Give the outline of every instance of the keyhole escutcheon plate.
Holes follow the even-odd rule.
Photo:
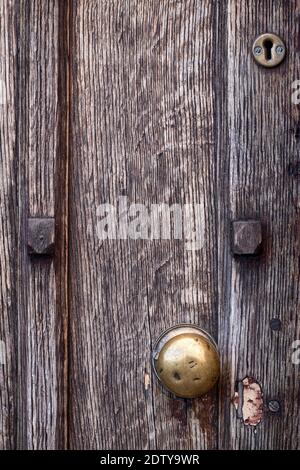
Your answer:
[[[252,50],[253,56],[256,62],[265,67],[270,68],[278,66],[284,59],[286,55],[286,47],[282,39],[278,35],[271,33],[265,33],[258,36],[255,40],[253,44]]]

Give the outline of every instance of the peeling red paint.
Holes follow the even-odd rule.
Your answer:
[[[238,391],[236,391],[232,401],[234,405],[237,410],[238,417],[242,419],[244,425],[248,426],[254,426],[258,425],[261,421],[263,417],[263,396],[262,389],[260,385],[254,378],[250,377],[245,377],[243,380],[238,382]]]

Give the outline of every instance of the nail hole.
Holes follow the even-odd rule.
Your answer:
[[[178,372],[174,372],[173,376],[176,380],[180,381],[178,380],[181,380],[181,377]]]
[[[270,325],[271,330],[276,331],[280,331],[281,329],[281,320],[278,318],[272,318],[269,323]]]

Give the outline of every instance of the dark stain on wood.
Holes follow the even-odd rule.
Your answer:
[[[298,162],[293,162],[289,163],[288,168],[288,174],[291,176],[295,177],[299,177],[300,175],[300,161],[296,161]]]

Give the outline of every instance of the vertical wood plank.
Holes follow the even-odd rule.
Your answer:
[[[181,322],[196,323],[216,335],[216,226],[215,191],[213,83],[213,50],[216,6],[214,2],[190,0],[184,1],[81,1],[73,1],[72,62],[72,142],[70,168],[70,341],[70,448],[97,448],[182,449],[215,448],[217,443],[216,391],[199,400],[189,401],[173,399],[161,390],[152,376],[150,357],[151,348],[157,336],[166,328]],[[97,236],[97,206],[102,203],[116,204],[119,196],[127,196],[128,204],[179,203],[196,203],[200,204],[202,243],[198,251],[187,251],[184,240],[99,240]]]
[[[227,95],[228,136],[223,136],[221,146],[225,151],[227,163],[223,163],[229,183],[229,197],[222,202],[224,214],[228,213],[228,219],[245,218],[260,218],[263,224],[264,255],[257,259],[233,259],[221,238],[220,260],[221,298],[219,314],[219,339],[223,360],[223,380],[221,386],[220,413],[220,447],[238,449],[296,449],[299,445],[299,386],[298,369],[292,363],[292,342],[299,338],[299,202],[298,180],[288,172],[289,164],[298,162],[299,142],[299,109],[291,102],[292,82],[299,78],[299,1],[264,1],[240,2],[228,0]],[[235,381],[242,379],[246,376],[253,377],[261,384],[266,404],[271,397],[279,399],[282,407],[280,416],[274,415],[265,407],[262,423],[256,427],[243,425],[230,404],[230,399],[234,393]],[[287,60],[278,68],[269,70],[256,66],[251,55],[251,45],[257,34],[270,31],[277,33],[286,41],[288,52]],[[282,323],[282,331],[271,331],[269,323],[272,318],[279,318]]]
[[[17,318],[16,289],[17,265],[16,259],[17,221],[16,217],[17,205],[17,183],[15,179],[15,165],[14,154],[16,142],[16,137],[14,117],[15,104],[15,84],[13,78],[16,65],[16,41],[14,28],[10,26],[15,22],[15,14],[14,7],[11,2],[3,1],[0,5],[0,173],[1,177],[0,194],[0,219],[1,223],[0,240],[0,373],[0,449],[11,449],[15,448],[16,432],[16,345],[17,338],[16,331]]]
[[[59,36],[59,18],[66,13],[57,1],[24,1],[1,1],[1,82],[4,93],[0,104],[1,120],[1,177],[4,183],[1,187],[1,219],[4,229],[1,233],[1,271],[2,303],[1,314],[4,318],[0,340],[4,343],[5,365],[1,365],[1,408],[3,419],[1,426],[1,447],[6,448],[39,449],[53,449],[63,446],[64,424],[64,352],[62,295],[64,257],[55,256],[59,260],[54,264],[52,258],[40,258],[30,259],[27,254],[26,241],[27,220],[29,216],[55,216],[56,193],[62,182],[62,175],[56,183],[55,174],[63,171],[64,165],[60,160],[61,142],[66,139],[63,122],[65,117],[60,107],[65,105],[61,82],[66,72],[60,68],[61,51],[59,40],[64,44],[64,33]],[[56,256],[63,253],[63,237],[59,237]],[[58,193],[60,206],[64,207],[63,192]],[[58,213],[57,224],[61,226],[62,208]]]
[[[64,317],[63,300],[65,295],[64,262],[63,208],[65,203],[63,189],[63,174],[59,177],[59,173],[63,172],[65,143],[65,113],[66,101],[62,82],[65,77],[62,62],[67,55],[67,51],[62,49],[66,42],[64,30],[59,28],[66,14],[66,6],[57,1],[31,1],[22,3],[20,9],[20,40],[19,66],[20,70],[19,83],[18,155],[20,160],[19,176],[20,180],[20,195],[19,204],[21,211],[20,230],[20,250],[23,254],[21,276],[20,282],[22,286],[26,278],[26,290],[20,286],[19,295],[20,306],[19,329],[22,333],[19,349],[21,365],[17,371],[22,385],[20,389],[22,395],[19,399],[19,412],[22,417],[19,423],[19,446],[31,449],[48,449],[59,448],[63,446],[65,420],[64,411],[64,340]],[[51,258],[39,259],[29,259],[24,251],[25,218],[29,216],[55,216],[58,235],[55,265]],[[68,26],[65,21],[64,28]]]

